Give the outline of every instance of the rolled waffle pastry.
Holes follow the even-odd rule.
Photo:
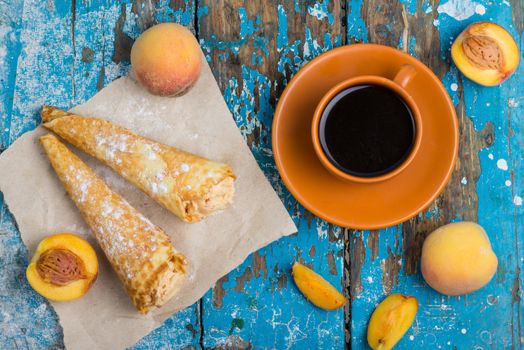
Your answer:
[[[113,191],[88,166],[53,135],[45,135],[39,139],[52,165],[63,185],[90,227],[101,247],[139,312],[146,313],[151,309],[162,305],[176,294],[186,277],[187,264],[184,255],[176,251],[166,233],[160,228],[156,226]]]
[[[186,222],[196,222],[217,211],[226,208],[232,201],[234,194],[234,184],[235,176],[231,167],[223,163],[215,162],[158,142],[142,137],[124,128],[102,119],[91,117],[84,117],[69,113],[54,107],[44,106],[41,114],[44,126],[86,153],[100,160],[152,198]]]

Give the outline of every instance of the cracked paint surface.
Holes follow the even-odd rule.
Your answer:
[[[416,295],[421,305],[416,322],[396,348],[403,349],[518,348],[522,341],[522,278],[519,270],[524,267],[522,235],[524,211],[523,117],[524,113],[523,64],[511,79],[498,88],[483,88],[463,77],[450,60],[449,52],[453,39],[472,21],[489,20],[504,25],[517,40],[522,53],[523,11],[519,0],[439,0],[417,0],[277,1],[268,5],[245,1],[139,0],[116,3],[102,0],[76,1],[74,9],[68,1],[7,0],[0,3],[0,151],[6,149],[17,137],[39,124],[38,110],[45,101],[66,108],[83,102],[112,80],[129,72],[129,48],[142,30],[157,22],[175,21],[190,27],[197,35],[237,125],[261,167],[300,229],[298,234],[281,239],[255,253],[208,292],[202,301],[172,316],[166,323],[136,344],[136,349],[211,348],[343,349],[347,340],[354,349],[366,349],[366,325],[373,308],[391,291]],[[271,124],[278,97],[294,74],[310,60],[333,47],[356,42],[376,42],[392,46],[418,57],[435,71],[457,107],[461,136],[460,160],[448,187],[430,208],[406,224],[378,231],[364,232],[343,229],[324,222],[302,208],[283,185],[276,170],[271,149]],[[418,258],[424,236],[442,224],[462,220],[476,220],[486,228],[499,259],[499,272],[487,287],[466,297],[448,298],[429,289],[418,272]],[[0,263],[4,272],[0,277],[0,349],[62,348],[62,332],[51,307],[27,285],[24,275],[27,255],[12,217],[4,204],[0,212]],[[289,273],[295,259],[314,269],[347,295],[351,304],[344,310],[329,312],[317,309],[301,296]]]

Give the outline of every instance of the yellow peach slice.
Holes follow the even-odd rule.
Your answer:
[[[97,277],[98,271],[98,263],[96,253],[89,243],[83,239],[73,234],[67,233],[62,233],[51,235],[40,242],[33,257],[26,271],[26,277],[32,288],[47,299],[58,301],[64,301],[73,300],[82,297],[89,289]]]
[[[411,326],[415,318],[418,308],[418,302],[416,298],[412,296],[407,296],[399,294],[392,294],[384,299],[376,308],[372,315],[368,325],[367,336],[368,343],[371,348],[375,350],[390,350],[400,340]]]
[[[488,22],[479,22],[470,25],[459,35],[453,44],[451,49],[451,53],[453,60],[458,68],[465,76],[481,85],[492,86],[500,84],[508,78],[517,68],[519,61],[519,51],[516,43],[512,36],[502,27],[496,24]]]
[[[341,307],[345,304],[346,300],[342,294],[332,285],[319,275],[307,267],[297,262],[295,262],[292,268],[292,273],[295,283],[298,288],[309,301],[318,307],[327,310],[333,310]]]

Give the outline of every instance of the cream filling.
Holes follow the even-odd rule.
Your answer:
[[[210,188],[208,192],[204,198],[195,200],[192,201],[192,212],[200,217],[205,217],[216,211],[221,210],[225,208],[232,203],[235,191],[234,184],[234,177],[226,177],[226,178]]]
[[[160,276],[157,287],[156,293],[152,298],[152,306],[160,307],[173,297],[178,291],[181,287],[187,276],[185,269],[185,258],[176,255],[174,261],[168,261],[168,267],[164,273]],[[184,259],[183,262],[179,261],[179,259]],[[181,267],[181,262],[184,266]]]

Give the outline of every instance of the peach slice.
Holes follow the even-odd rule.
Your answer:
[[[64,301],[73,300],[82,297],[89,289],[96,279],[98,272],[98,263],[96,253],[89,243],[83,239],[73,234],[67,233],[62,233],[51,235],[40,242],[33,257],[26,271],[26,276],[33,289],[46,298],[51,300],[60,301]]]
[[[368,325],[367,336],[368,343],[371,348],[375,350],[390,350],[400,340],[411,326],[418,310],[418,302],[415,297],[398,294],[392,294],[384,299],[376,308],[371,317]]]
[[[297,262],[295,262],[292,268],[292,273],[295,283],[298,288],[309,301],[318,307],[327,310],[332,310],[340,308],[345,304],[346,300],[342,294],[332,285],[319,275],[307,267]]]
[[[508,31],[496,24],[488,22],[478,22],[470,25],[458,36],[452,46],[451,51],[452,58],[458,68],[465,76],[481,85],[490,86],[498,85],[510,77],[517,67],[519,62],[519,51],[515,41]]]

